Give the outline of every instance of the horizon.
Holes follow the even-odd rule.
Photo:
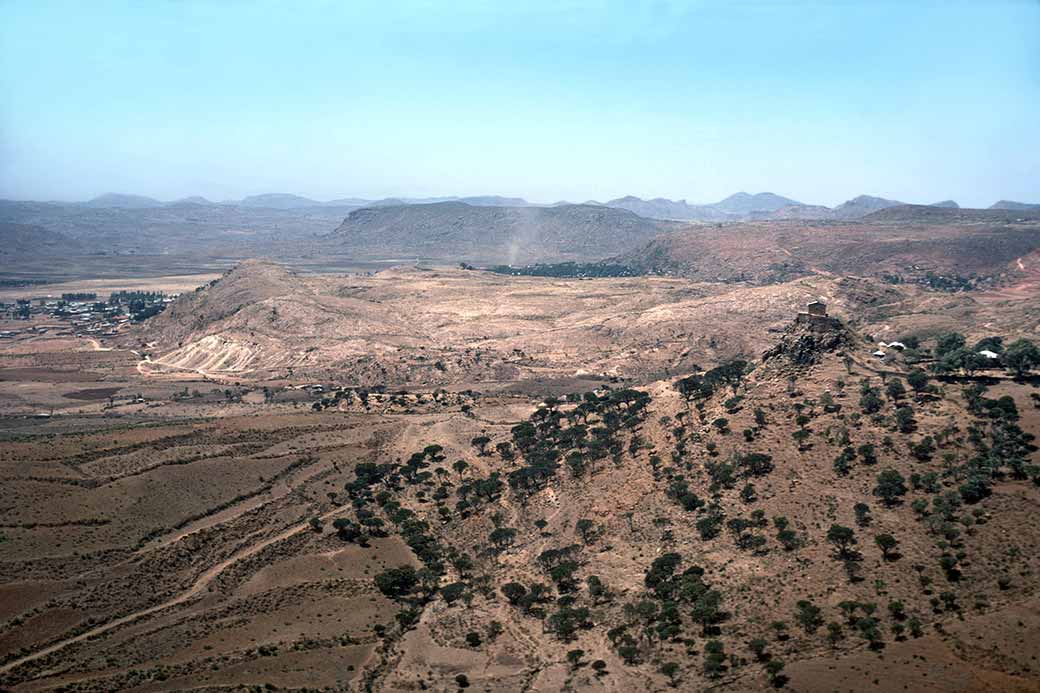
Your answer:
[[[521,194],[449,194],[426,197],[406,195],[378,198],[368,198],[347,194],[321,199],[304,194],[284,191],[270,191],[246,194],[242,198],[214,200],[201,195],[194,194],[174,199],[162,199],[148,195],[132,192],[108,191],[87,199],[76,200],[70,199],[17,199],[0,197],[0,201],[68,205],[87,204],[112,196],[135,198],[153,201],[161,205],[169,205],[200,198],[207,203],[216,206],[232,206],[248,199],[270,196],[282,196],[302,199],[324,206],[334,206],[334,203],[343,201],[345,206],[354,206],[347,202],[376,203],[397,200],[406,205],[429,204],[444,202],[463,202],[475,198],[488,198],[517,199],[532,207],[545,207],[564,204],[575,205],[594,204],[601,205],[629,198],[645,201],[665,200],[669,202],[684,203],[692,207],[708,207],[726,202],[730,198],[741,196],[773,195],[793,199],[789,196],[771,191],[749,192],[741,190],[711,202],[650,196],[622,195],[600,200],[533,200]],[[930,202],[900,200],[881,194],[863,193],[833,205],[823,205],[832,208],[862,197],[892,200],[904,205],[929,206],[951,201],[957,203],[961,209],[985,209],[999,202],[1013,202],[1027,204],[1037,204],[1027,200],[1015,200],[1004,196],[978,207],[970,207],[951,197]],[[794,200],[798,205],[819,206],[816,202],[804,200]]]
[[[1040,132],[1034,122],[1040,98],[1040,2],[835,5],[673,2],[633,6],[612,2],[533,3],[520,7],[492,7],[469,1],[443,8],[417,0],[387,7],[374,3],[234,4],[195,2],[142,5],[108,2],[79,7],[53,2],[7,1],[0,12],[0,198],[81,201],[112,192],[172,200],[198,195],[217,202],[282,191],[316,200],[502,195],[548,204],[635,196],[711,204],[740,190],[770,191],[802,202],[832,207],[863,194],[925,205],[952,198],[964,207],[987,207],[999,200],[1040,203]]]

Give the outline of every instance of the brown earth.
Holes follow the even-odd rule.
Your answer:
[[[505,277],[472,271],[396,269],[368,277],[294,274],[273,265],[252,262],[177,304],[126,341],[103,341],[103,352],[87,339],[43,333],[0,342],[0,508],[0,687],[13,690],[174,690],[252,686],[338,690],[457,690],[456,675],[465,674],[475,690],[667,690],[662,663],[674,661],[680,690],[764,690],[770,685],[748,642],[763,636],[769,656],[785,662],[790,690],[1038,690],[1037,586],[1040,536],[1034,524],[1040,493],[1030,479],[997,478],[990,495],[955,512],[958,538],[943,538],[911,506],[936,495],[917,488],[889,508],[872,493],[879,470],[938,475],[941,492],[958,492],[957,468],[977,454],[969,429],[990,425],[967,409],[961,380],[934,381],[935,395],[884,400],[877,416],[860,413],[858,385],[909,368],[897,354],[883,365],[871,360],[875,340],[958,328],[974,340],[990,334],[1037,337],[1039,321],[1029,271],[992,290],[950,294],[865,278],[817,274],[763,286],[660,277],[580,281]],[[620,449],[574,473],[565,463],[531,494],[511,488],[468,512],[457,507],[460,487],[524,464],[480,452],[470,441],[485,433],[491,450],[537,410],[546,395],[630,386],[650,394],[646,413],[618,434]],[[423,565],[383,506],[369,505],[391,531],[366,547],[339,539],[332,521],[359,518],[347,488],[360,462],[398,465],[433,443],[444,447],[428,478],[377,487],[428,524],[428,535],[446,552],[466,552],[474,564],[463,569],[448,561],[440,585],[463,582],[460,601],[387,598],[372,579],[387,567]],[[706,636],[683,604],[681,636],[662,639],[646,634],[634,605],[649,598],[644,578],[652,560],[670,551],[705,569],[705,580],[720,592],[726,617]],[[579,588],[570,595],[592,623],[566,640],[543,619],[510,605],[499,588],[509,581],[552,583],[538,556],[574,544]],[[852,330],[844,342],[852,360],[827,351],[810,367],[760,356],[781,339],[800,305],[821,296]],[[680,475],[703,501],[716,500],[728,520],[762,510],[766,518],[787,517],[803,546],[785,551],[770,524],[761,550],[740,550],[730,529],[704,540],[695,525],[707,512],[684,510],[667,492]],[[796,624],[797,601],[812,600],[826,621],[846,622],[837,605],[845,600],[876,604],[884,647],[873,651],[851,625],[836,645]],[[697,405],[682,400],[676,380],[736,357],[748,358],[756,367],[735,389],[718,392]],[[730,488],[710,489],[709,465],[749,452],[769,453],[775,469],[753,481],[756,500],[741,499],[744,478]],[[1037,388],[1028,381],[992,380],[985,396],[1013,399],[1023,431],[1040,434]],[[855,528],[861,578],[851,581],[824,536],[832,522]],[[876,466],[857,459],[846,477],[832,470],[843,438],[878,448]],[[734,657],[718,679],[704,674],[704,648],[716,637]],[[887,606],[895,600],[923,624],[920,638],[900,631]],[[637,660],[629,665],[607,633],[621,626],[636,639]],[[899,539],[898,559],[885,561],[872,537],[884,532]],[[929,435],[939,442],[931,460],[916,460],[907,446]],[[948,580],[938,562],[954,541],[960,579]],[[894,426],[894,411],[911,405],[917,429],[904,434]],[[495,547],[488,537],[497,525],[518,531],[511,544]],[[793,440],[798,410],[809,414],[807,445]],[[861,528],[852,510],[857,501],[870,504],[872,523]],[[599,575],[611,596],[592,598],[584,584]],[[778,640],[769,623],[786,620],[790,637]],[[593,521],[591,539],[575,530],[579,518]],[[567,662],[568,650],[585,651],[578,667]],[[359,391],[357,385],[385,385],[387,391]],[[608,425],[602,413],[592,415],[591,427]],[[567,414],[575,404],[550,405]]]

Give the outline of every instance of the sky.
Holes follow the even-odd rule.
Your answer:
[[[1000,198],[1040,203],[1040,1],[726,2],[575,0],[480,2],[474,0],[220,1],[0,0],[0,198],[82,200],[110,191],[173,199],[198,194],[218,201],[267,192],[289,192],[317,198],[503,194],[544,202],[602,200],[629,194],[710,203],[737,191],[770,191],[810,203],[833,205],[862,193],[921,203],[953,198],[964,206],[988,206]]]

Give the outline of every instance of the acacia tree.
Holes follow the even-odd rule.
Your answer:
[[[858,543],[853,529],[836,524],[832,524],[827,533],[826,540],[836,548],[838,557],[843,560],[850,560],[853,556],[852,547]]]
[[[480,456],[487,456],[487,451],[486,446],[491,442],[491,438],[486,435],[480,435],[473,438],[470,443],[474,446],[478,448]]]
[[[453,468],[459,476],[461,480],[463,474],[468,467],[468,463],[464,460],[460,459],[453,463]]]
[[[891,534],[880,534],[875,537],[875,541],[882,552],[884,560],[892,560],[893,556],[893,552],[897,549],[899,542]]]
[[[810,601],[805,600],[799,600],[796,605],[797,606],[796,619],[808,635],[814,633],[823,623],[821,608],[815,605]]]
[[[584,543],[588,544],[594,524],[592,520],[585,518],[577,520],[576,528],[581,536]]]
[[[927,387],[929,379],[925,371],[919,368],[913,368],[907,375],[907,381],[913,390],[918,393],[923,391]]]
[[[876,496],[880,497],[887,506],[891,506],[897,503],[908,491],[905,478],[897,471],[893,469],[886,469],[877,475],[877,484],[873,492]]]

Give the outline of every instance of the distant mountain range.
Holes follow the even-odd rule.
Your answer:
[[[192,196],[166,203],[152,197],[114,193],[107,193],[87,201],[75,203],[59,203],[94,209],[153,209],[167,207],[216,206],[279,210],[290,210],[312,208],[350,208],[395,206],[411,204],[426,204],[453,201],[461,202],[475,206],[535,206],[521,198],[498,196],[442,197],[426,198],[386,198],[377,200],[361,198],[343,198],[327,201],[320,201],[289,193],[270,193],[248,196],[240,200],[214,202],[200,196]]]
[[[856,220],[878,211],[908,204],[901,201],[866,195],[860,195],[833,208],[805,203],[769,192],[754,193],[738,192],[718,202],[707,204],[690,204],[685,199],[675,200],[660,198],[645,199],[630,195],[602,202],[591,200],[581,204],[627,210],[648,219],[711,222],[761,220]],[[242,199],[214,202],[197,195],[170,202],[164,202],[151,197],[116,193],[108,193],[85,202],[73,203],[54,203],[91,209],[113,209],[136,210],[167,208],[225,207],[262,210],[338,209],[348,213],[351,209],[457,202],[480,207],[534,207],[549,208],[573,205],[566,201],[544,204],[532,203],[522,198],[493,195],[371,199],[351,197],[322,201],[288,193],[270,193],[248,196]],[[1002,200],[989,207],[994,210],[1035,211],[1040,205]],[[953,200],[944,200],[927,206],[940,208],[959,209],[958,203]]]
[[[803,220],[846,220],[857,219],[884,208],[904,204],[898,201],[863,195],[848,201],[832,209],[824,206],[807,204],[769,192],[753,194],[739,192],[713,204],[692,205],[683,200],[676,201],[660,198],[645,200],[631,196],[611,200],[603,204],[610,207],[622,208],[650,218],[708,222],[784,219]]]

